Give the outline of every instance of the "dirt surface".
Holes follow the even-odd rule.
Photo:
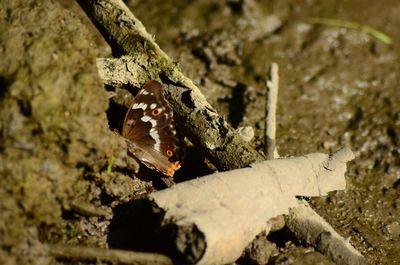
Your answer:
[[[281,156],[299,155],[310,152],[328,152],[348,144],[358,156],[349,168],[347,191],[334,193],[325,198],[311,200],[316,210],[329,222],[373,263],[391,264],[400,262],[400,198],[400,162],[399,135],[400,131],[399,76],[399,36],[396,31],[400,25],[400,3],[396,1],[382,1],[368,4],[364,1],[271,1],[267,3],[252,1],[198,1],[188,4],[183,1],[172,5],[164,0],[147,5],[130,0],[130,7],[156,37],[158,42],[170,55],[181,63],[184,72],[194,79],[213,106],[226,115],[233,126],[251,126],[256,129],[255,145],[261,148],[263,136],[264,82],[269,62],[279,62],[281,77],[281,87],[278,106],[278,148]],[[372,26],[389,34],[393,39],[393,46],[386,45],[363,32],[344,28],[307,24],[307,18],[320,17],[348,20]],[[225,86],[220,84],[229,81],[235,85]]]
[[[97,73],[94,58],[108,54],[98,49],[93,49],[94,42],[88,29],[84,27],[75,15],[62,8],[58,3],[29,1],[2,1],[0,8],[0,55],[2,59],[0,65],[1,92],[0,97],[0,130],[1,134],[0,149],[0,264],[46,264],[50,261],[45,243],[66,242],[76,243],[81,242],[91,245],[105,246],[105,239],[104,233],[109,223],[109,215],[103,205],[113,203],[113,198],[118,197],[120,201],[129,200],[146,192],[150,185],[128,176],[129,170],[124,174],[115,171],[111,174],[106,170],[110,161],[117,160],[126,169],[126,152],[122,152],[126,147],[124,141],[109,129],[106,114],[108,106],[108,96]]]
[[[140,18],[164,50],[179,62],[184,72],[197,83],[211,104],[227,117],[233,126],[251,126],[256,129],[255,145],[261,149],[263,136],[264,82],[268,64],[274,61],[280,63],[281,85],[278,106],[278,148],[281,156],[301,155],[310,152],[326,152],[338,149],[341,145],[348,145],[355,151],[357,158],[350,166],[347,191],[334,193],[325,198],[310,200],[316,210],[329,222],[373,263],[391,264],[400,262],[400,212],[399,208],[400,158],[400,106],[398,102],[400,96],[399,83],[399,36],[396,31],[400,25],[400,2],[387,0],[368,4],[364,1],[198,1],[189,4],[184,1],[158,1],[145,4],[139,1],[127,1],[132,10]],[[389,34],[393,39],[393,45],[389,46],[363,32],[344,28],[309,24],[308,19],[313,17],[333,18],[352,21],[371,26]],[[222,83],[233,83],[229,87]]]
[[[400,1],[392,0],[367,3],[361,0],[343,1],[234,1],[126,1],[132,11],[155,37],[158,44],[179,63],[184,73],[194,80],[212,105],[225,115],[233,127],[252,126],[255,130],[254,147],[262,150],[265,88],[264,83],[269,63],[276,62],[280,65],[281,83],[278,105],[277,144],[281,156],[333,151],[344,145],[350,146],[357,156],[347,173],[348,186],[345,192],[335,192],[325,198],[311,199],[311,204],[342,236],[350,238],[350,242],[373,264],[400,264],[400,155],[399,54]],[[108,128],[113,121],[106,119],[109,112],[108,95],[97,75],[94,58],[110,56],[110,50],[76,3],[69,1],[15,1],[0,2],[0,133],[0,263],[15,264],[47,264],[53,260],[47,254],[47,243],[81,243],[94,246],[106,246],[112,208],[152,191],[152,181],[134,177],[133,162],[126,157],[124,142]],[[257,245],[268,246],[269,255],[259,258],[272,264],[332,264],[329,259],[293,238],[286,230],[269,235],[272,243],[262,241]],[[387,45],[362,31],[307,23],[313,16],[353,21],[374,27],[389,34],[393,39],[393,45]],[[253,253],[258,253],[257,247],[254,243]],[[114,170],[108,170],[111,162]]]

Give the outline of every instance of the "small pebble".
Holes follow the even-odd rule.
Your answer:
[[[245,142],[250,142],[254,137],[254,131],[252,127],[251,126],[248,126],[244,127],[240,127],[236,130],[237,132]]]

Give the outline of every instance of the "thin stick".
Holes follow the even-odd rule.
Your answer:
[[[75,261],[104,261],[108,263],[117,264],[139,264],[144,265],[148,264],[165,265],[173,265],[172,261],[166,256],[161,254],[155,253],[148,253],[132,251],[116,250],[100,248],[79,246],[55,245],[50,245],[49,250],[52,256],[61,259]]]
[[[266,114],[265,125],[264,153],[267,159],[275,159],[276,139],[276,111],[278,94],[279,86],[279,76],[278,72],[279,68],[276,63],[271,63],[269,71],[269,75],[266,84],[267,91],[266,95],[265,114]]]
[[[360,264],[365,264],[365,259],[347,240],[343,238],[320,216],[314,212],[307,202],[303,201],[299,201],[298,204],[303,206],[290,209],[290,214],[286,216],[286,223],[289,229],[295,233],[298,238],[304,239],[309,244],[313,245],[320,252],[325,253],[337,264],[349,265]]]

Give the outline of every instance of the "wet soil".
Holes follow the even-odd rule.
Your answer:
[[[311,199],[311,203],[317,211],[373,263],[391,264],[400,262],[400,212],[399,207],[400,197],[400,117],[399,36],[396,31],[400,25],[400,2],[387,0],[376,3],[360,1],[199,1],[188,3],[184,1],[157,1],[145,4],[139,1],[128,1],[128,5],[147,27],[164,50],[179,62],[184,72],[197,83],[211,104],[227,117],[233,126],[252,126],[257,134],[253,144],[261,150],[263,137],[264,99],[264,81],[270,62],[277,62],[280,67],[281,84],[278,104],[277,129],[278,150],[281,156],[299,155],[311,152],[327,152],[335,150],[344,145],[350,146],[357,156],[347,173],[348,186],[344,192],[335,192],[324,198]],[[335,18],[372,26],[390,35],[393,39],[393,45],[389,46],[363,32],[344,28],[309,24],[307,20],[314,17]]]
[[[395,0],[368,2],[359,0],[345,1],[250,1],[125,1],[131,10],[143,23],[163,49],[180,64],[182,71],[198,85],[209,101],[234,127],[251,126],[255,131],[254,147],[261,150],[263,146],[265,80],[269,63],[279,63],[281,81],[278,104],[277,131],[278,150],[281,156],[292,156],[315,152],[331,152],[344,145],[350,146],[357,156],[347,172],[348,185],[345,191],[335,192],[326,197],[310,199],[314,209],[363,254],[371,264],[400,264],[400,107],[399,100],[400,2]],[[142,196],[153,189],[153,181],[135,178],[133,162],[126,158],[124,142],[110,130],[107,115],[109,96],[97,76],[95,58],[111,56],[109,48],[76,3],[69,1],[38,3],[34,1],[12,1],[0,3],[0,127],[0,263],[6,260],[10,264],[45,264],[50,261],[43,243],[60,242],[105,246],[111,211],[115,206]],[[269,264],[331,264],[327,258],[285,234],[275,234],[269,238],[277,244]],[[393,45],[387,45],[362,31],[307,23],[313,16],[353,21],[374,27],[389,34],[393,39]],[[99,207],[92,211],[85,204]],[[110,163],[114,165],[112,171],[108,170]]]

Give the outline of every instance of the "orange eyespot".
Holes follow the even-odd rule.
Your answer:
[[[174,153],[170,150],[167,150],[166,153],[168,157],[171,157],[173,154]]]
[[[152,115],[157,116],[162,112],[158,109],[154,109],[153,111],[152,109]]]

